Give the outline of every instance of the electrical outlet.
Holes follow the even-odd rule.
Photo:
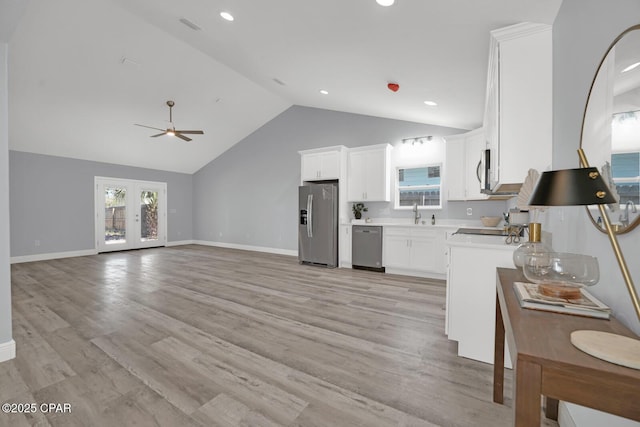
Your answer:
[[[468,207],[466,210],[466,214],[469,216],[473,215],[473,211],[471,207]]]
[[[34,245],[36,246],[34,247],[39,247],[41,243],[40,240],[35,240]]]

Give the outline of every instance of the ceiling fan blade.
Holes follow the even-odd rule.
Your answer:
[[[203,134],[205,133],[201,130],[176,130],[175,132],[181,133],[184,134]]]
[[[162,133],[150,136],[151,137],[157,137],[162,136],[167,134],[166,130],[165,132],[162,132]]]
[[[134,125],[147,128],[153,129],[155,130],[166,131],[166,129],[163,129],[149,126],[138,124],[134,124]]]
[[[184,140],[188,142],[192,140],[192,139],[187,137],[183,135],[177,131],[176,130],[175,136]]]

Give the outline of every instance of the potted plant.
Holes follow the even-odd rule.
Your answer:
[[[368,211],[368,208],[362,203],[355,203],[352,205],[352,209],[355,219],[361,219],[362,215],[362,212],[364,212]]]

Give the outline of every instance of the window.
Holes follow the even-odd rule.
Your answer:
[[[416,202],[419,207],[436,209],[441,207],[441,164],[436,164],[417,167],[407,168],[397,168],[396,175],[396,182],[395,209],[411,209]]]
[[[636,204],[640,204],[640,152],[630,152],[628,153],[614,153],[611,157],[611,163],[612,177],[616,187],[617,192],[620,197],[620,204],[624,204],[628,201],[632,201]]]

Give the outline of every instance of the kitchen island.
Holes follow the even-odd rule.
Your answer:
[[[458,355],[487,363],[494,363],[495,308],[496,292],[495,288],[497,267],[513,268],[513,252],[519,244],[505,244],[505,236],[489,236],[454,234],[446,242],[448,249],[447,287],[445,331],[449,339],[458,341]],[[505,366],[511,367],[510,357],[505,357]]]

